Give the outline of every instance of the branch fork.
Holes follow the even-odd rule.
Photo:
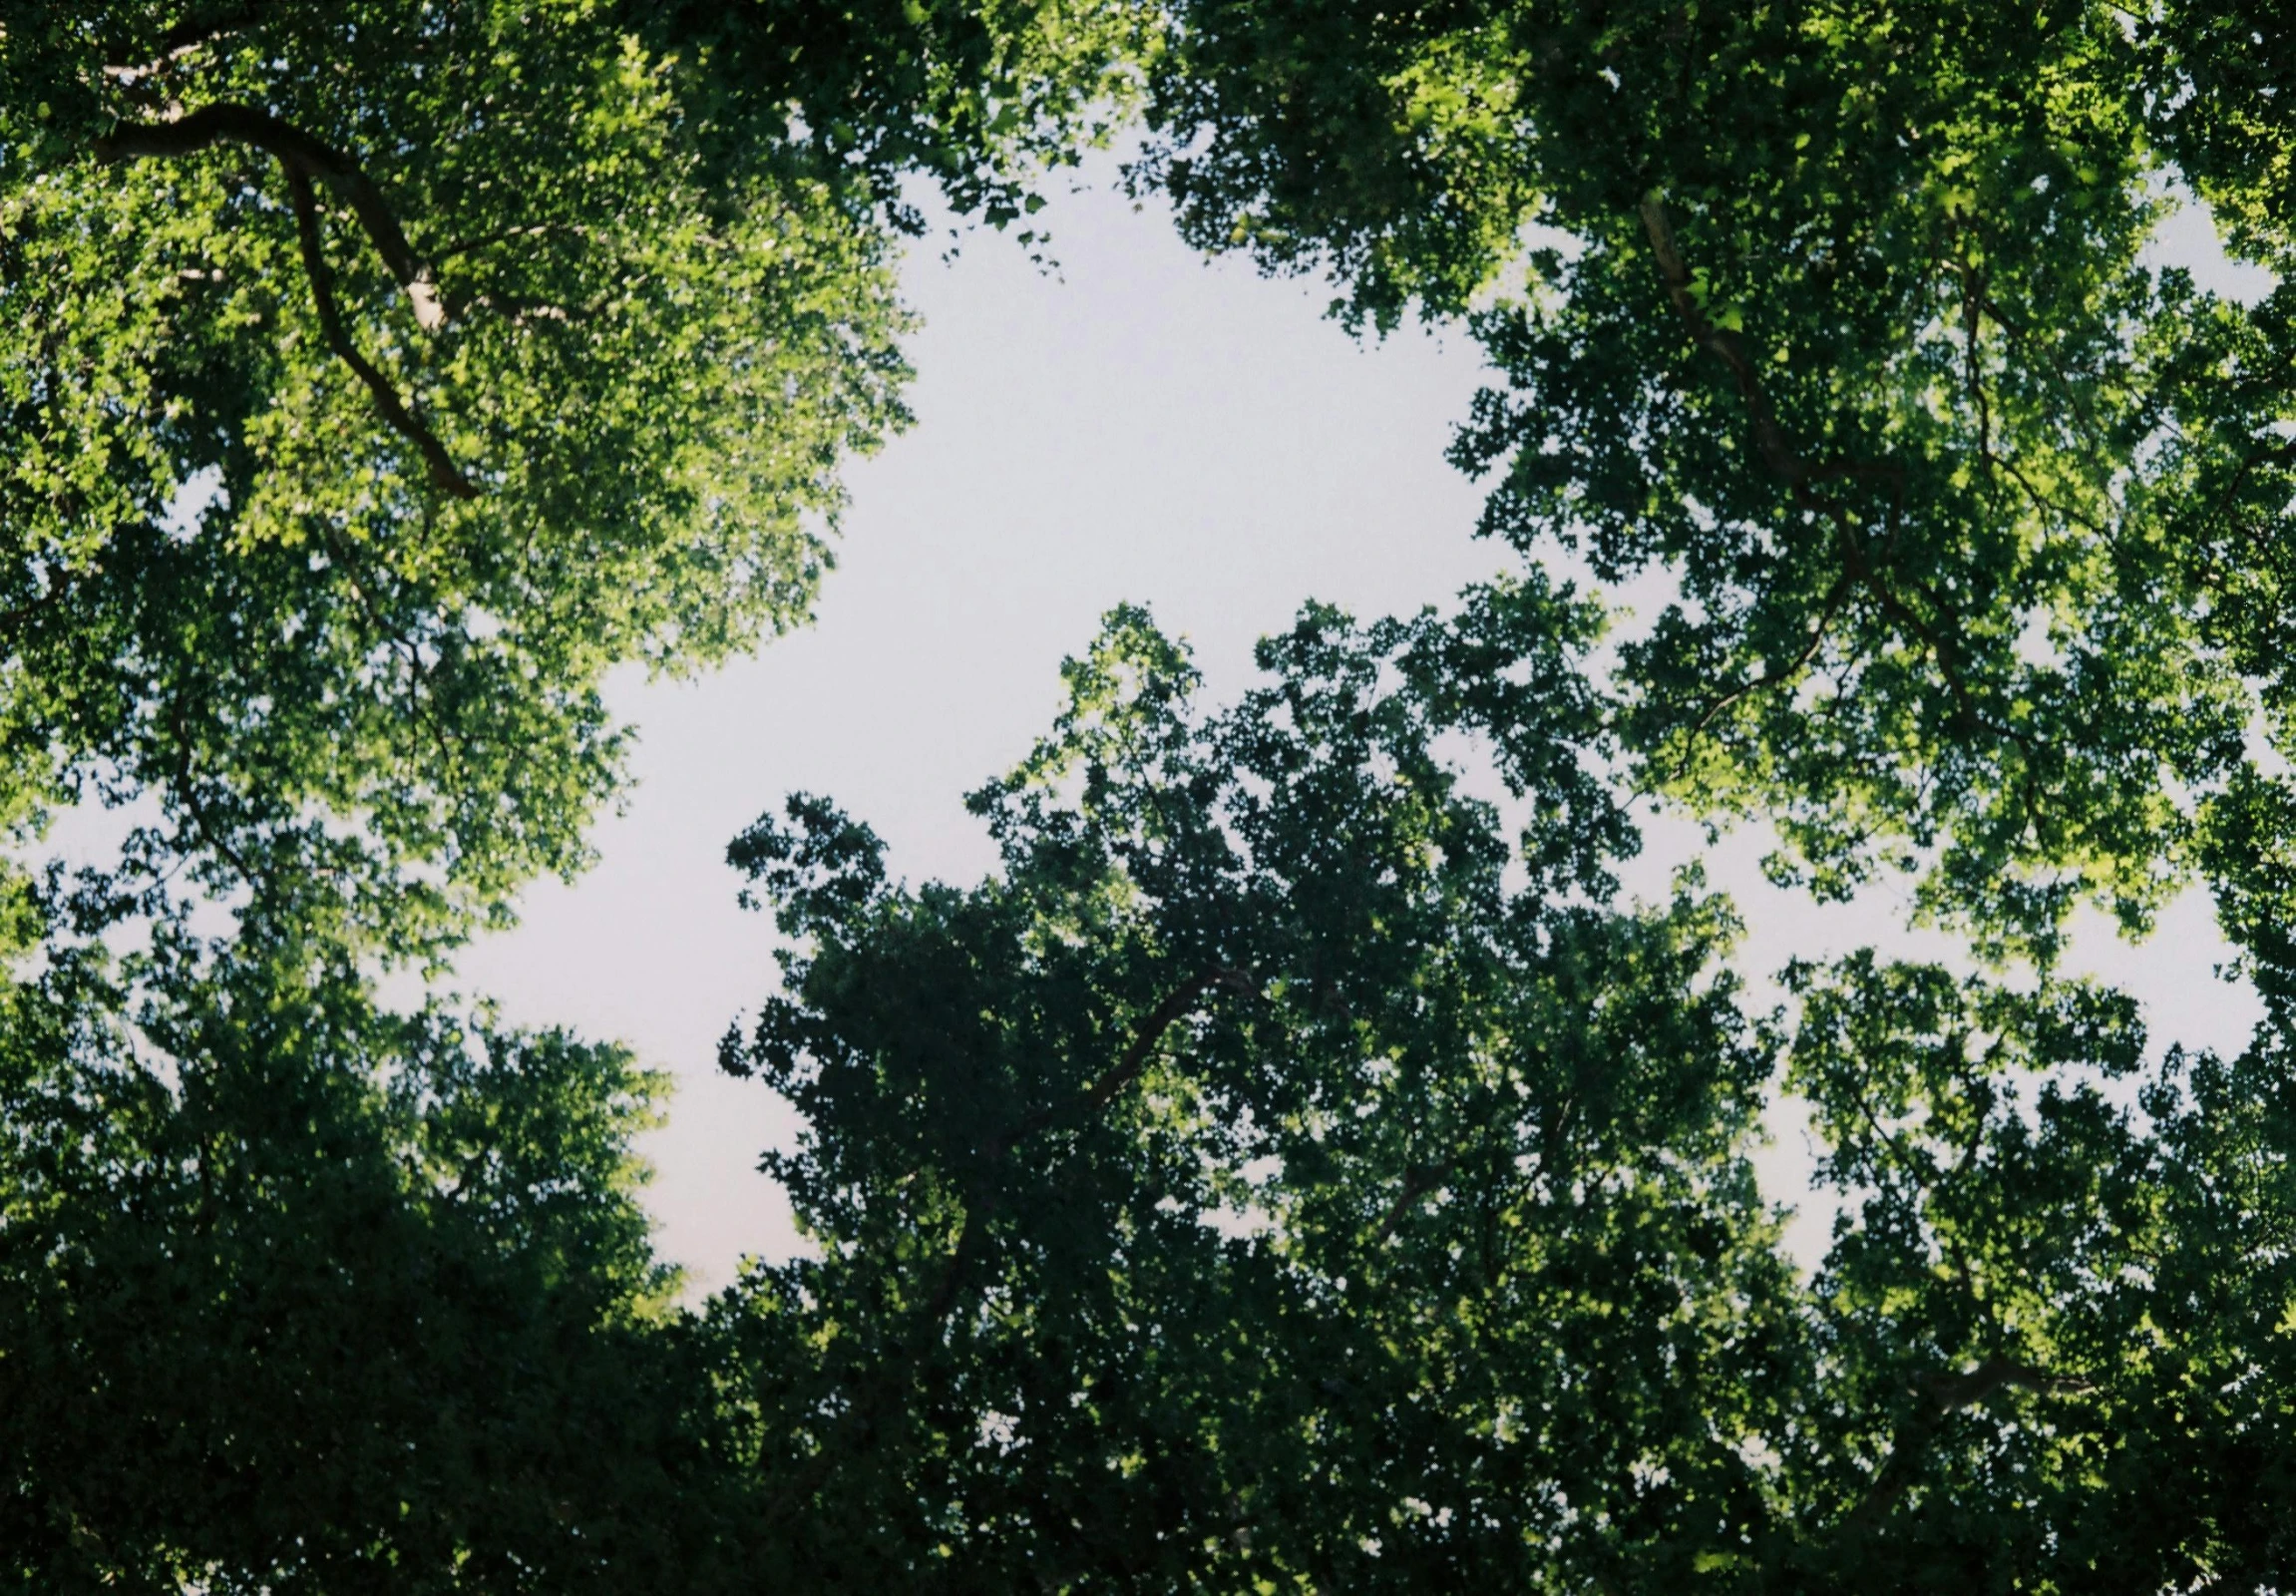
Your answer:
[[[415,251],[380,189],[354,159],[288,123],[254,107],[221,102],[162,123],[125,123],[93,143],[92,152],[100,163],[116,164],[143,159],[176,159],[225,143],[243,144],[273,157],[286,175],[303,261],[326,343],[367,388],[380,418],[421,453],[434,486],[455,498],[476,499],[481,492],[460,470],[435,435],[419,420],[382,372],[350,340],[334,296],[332,272],[326,261],[314,183],[323,183],[348,204],[383,263],[406,294],[418,326],[435,333],[450,319],[431,265]]]

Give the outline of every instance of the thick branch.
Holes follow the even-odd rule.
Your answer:
[[[1998,1359],[1990,1359],[1958,1375],[1932,1374],[1919,1382],[1920,1388],[1935,1403],[1940,1414],[1978,1403],[1998,1391],[2011,1388],[2026,1390],[2042,1395],[2075,1396],[2092,1394],[2095,1385],[2078,1377],[2056,1376],[2035,1367]]]
[[[160,41],[157,56],[141,64],[111,63],[102,68],[105,74],[124,84],[132,84],[156,75],[182,58],[219,37],[252,26],[261,20],[262,6],[250,0],[208,19],[187,19],[170,28]]]
[[[1143,1020],[1134,1037],[1117,1063],[1096,1080],[1084,1095],[1082,1106],[1087,1115],[1100,1109],[1142,1073],[1155,1046],[1174,1023],[1191,1011],[1207,990],[1216,985],[1234,985],[1247,981],[1238,972],[1216,969],[1199,974],[1167,997]]]
[[[1813,478],[1812,470],[1791,444],[1769,406],[1743,338],[1734,332],[1715,325],[1693,292],[1693,278],[1683,259],[1663,200],[1656,193],[1643,200],[1639,211],[1660,266],[1671,299],[1698,343],[1727,364],[1751,416],[1755,448],[1766,467],[1785,484],[1797,487]]]
[[[276,158],[289,174],[324,182],[348,203],[388,269],[408,295],[419,326],[435,331],[446,319],[430,265],[416,254],[381,191],[352,158],[279,119],[249,106],[225,103],[207,106],[171,122],[126,123],[95,142],[93,152],[100,162],[115,163],[148,158],[171,159],[193,154],[223,142],[246,144]]]
[[[327,345],[366,385],[381,419],[421,452],[434,485],[452,497],[479,498],[479,490],[462,474],[437,438],[416,418],[381,371],[359,352],[345,329],[334,297],[332,272],[325,257],[312,180],[322,181],[346,200],[392,275],[407,293],[419,325],[434,331],[447,319],[429,265],[418,257],[378,187],[351,158],[276,117],[250,107],[227,103],[208,106],[176,120],[159,123],[126,123],[95,142],[93,153],[103,163],[180,158],[224,142],[246,144],[277,159],[288,181],[303,261]]]
[[[1888,1459],[1876,1473],[1866,1493],[1841,1524],[1844,1535],[1860,1535],[1880,1521],[1912,1485],[1914,1470],[1945,1415],[1979,1402],[2003,1389],[2017,1388],[2048,1396],[2081,1396],[2095,1392],[2094,1384],[2077,1377],[2054,1376],[2038,1368],[2001,1359],[1989,1359],[1960,1374],[1935,1373],[1916,1379],[1915,1388],[1930,1399],[1931,1409],[1914,1417],[1900,1433]]]
[[[479,490],[463,476],[436,437],[409,411],[386,376],[360,353],[345,331],[334,299],[331,270],[325,259],[318,210],[308,177],[292,164],[286,168],[304,266],[311,285],[320,325],[329,347],[367,386],[376,409],[386,424],[410,441],[423,456],[435,487],[457,498],[479,498]]]
[[[1445,1158],[1434,1165],[1407,1167],[1400,1191],[1364,1243],[1365,1247],[1375,1247],[1384,1243],[1392,1234],[1412,1205],[1431,1192],[1448,1176],[1453,1164],[1453,1159]]]

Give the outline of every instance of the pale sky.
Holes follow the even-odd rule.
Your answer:
[[[1515,564],[1511,552],[1471,537],[1482,493],[1441,459],[1481,374],[1469,340],[1410,332],[1360,347],[1321,313],[1329,291],[1190,253],[1154,201],[1136,212],[1099,167],[1094,187],[1046,209],[1061,270],[1046,276],[996,234],[972,237],[953,264],[930,242],[913,250],[905,285],[925,324],[912,341],[916,427],[849,473],[853,501],[815,625],[694,683],[620,678],[613,701],[641,730],[627,810],[593,832],[601,862],[573,888],[545,882],[523,896],[524,925],[465,956],[461,985],[499,999],[507,1018],[623,1040],[679,1081],[668,1127],[648,1139],[659,1247],[707,1289],[727,1283],[744,1253],[784,1256],[794,1244],[786,1209],[755,1165],[763,1148],[792,1134],[792,1117],[763,1087],[716,1074],[715,1039],[771,989],[769,925],[737,910],[725,842],[791,789],[828,794],[887,838],[896,873],[974,881],[994,857],[960,796],[1019,757],[1055,711],[1060,659],[1087,644],[1105,608],[1135,599],[1193,645],[1214,699],[1229,700],[1250,680],[1250,646],[1314,596],[1364,616],[1414,609]],[[2220,1047],[2241,1044],[2258,1006],[2210,974],[2224,952],[2204,901],[2186,900],[2142,949],[2088,927],[2073,959],[2144,997],[2157,1033]],[[1872,942],[1924,957],[1952,954],[1950,942],[1897,931],[1903,905],[1887,896],[1823,912],[1761,885],[1753,841],[1729,841],[1709,864],[1752,926],[1741,964],[1750,975]],[[1661,826],[1629,886],[1656,895],[1691,844],[1688,828]],[[1808,1158],[1784,1114],[1764,1174],[1776,1197],[1791,1198]],[[2207,260],[2205,226],[2178,230],[2177,254]]]

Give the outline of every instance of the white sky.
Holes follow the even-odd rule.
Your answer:
[[[1510,552],[1470,537],[1482,494],[1440,458],[1481,374],[1471,342],[1412,333],[1361,348],[1321,315],[1328,291],[1191,254],[1154,201],[1135,212],[1101,168],[1097,187],[1047,208],[1061,274],[1044,276],[1001,237],[973,237],[953,265],[929,244],[914,251],[906,286],[926,325],[913,342],[915,428],[849,474],[854,502],[815,626],[695,683],[618,682],[614,704],[642,728],[627,811],[594,832],[602,862],[572,889],[546,882],[524,895],[522,928],[479,945],[461,963],[462,985],[499,998],[506,1018],[622,1039],[679,1080],[668,1128],[649,1139],[660,1247],[708,1288],[728,1282],[742,1253],[785,1254],[793,1244],[786,1208],[754,1165],[763,1148],[790,1135],[792,1118],[763,1087],[716,1074],[715,1040],[773,982],[767,922],[738,911],[722,850],[735,832],[796,788],[828,794],[887,838],[897,874],[970,882],[994,857],[959,798],[1022,754],[1056,708],[1059,660],[1087,643],[1107,606],[1136,599],[1194,645],[1213,697],[1228,700],[1250,680],[1249,647],[1314,596],[1366,615],[1412,609],[1513,564]],[[2072,961],[2139,992],[2158,1030],[2200,1044],[2238,1047],[2258,1010],[2252,997],[2211,977],[2223,951],[2204,901],[2187,900],[2140,950],[2090,927]],[[1752,842],[1730,842],[1709,864],[1749,919],[1748,974],[1873,943],[1936,958],[1953,945],[1896,931],[1902,905],[1887,897],[1826,912],[1761,885]],[[1790,1195],[1807,1163],[1799,1136],[1783,1118],[1766,1172],[1777,1196]],[[1687,828],[1662,828],[1634,886],[1656,894],[1688,846]],[[2177,238],[2178,255],[2210,253],[2205,227]]]

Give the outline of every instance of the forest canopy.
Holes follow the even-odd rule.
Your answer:
[[[2266,1591],[2296,1581],[2296,701],[2288,589],[2296,492],[2296,34],[2237,6],[1173,2],[105,1],[0,7],[0,1582],[23,1591]],[[1208,703],[1185,646],[1128,603],[1063,670],[1063,707],[1031,753],[967,800],[999,859],[976,883],[912,882],[831,796],[773,797],[727,858],[785,950],[718,1061],[796,1108],[804,1133],[767,1157],[809,1245],[703,1297],[653,1253],[634,1138],[662,1113],[663,1077],[612,1043],[512,1026],[446,988],[453,955],[541,875],[573,876],[625,776],[606,672],[700,670],[804,622],[833,567],[844,467],[908,423],[899,265],[930,204],[1039,247],[1045,179],[1115,139],[1192,245],[1327,279],[1345,329],[1458,325],[1491,370],[1450,451],[1520,569],[1422,613],[1358,619],[1310,600],[1234,703]],[[1896,877],[1958,962],[1850,957],[1746,972],[1736,910],[1692,867],[1657,904],[1620,891],[1649,808],[1775,829],[1774,878],[1823,901]],[[2131,998],[2063,971],[2068,918],[2094,904],[2136,936],[2197,885],[2265,1011],[2229,1057],[2151,1034]],[[1821,1259],[1797,1261],[1752,1162],[1779,1093],[1807,1104],[1832,1231]],[[2234,298],[2159,260],[2158,226],[2196,203],[2267,286]],[[67,863],[43,839],[67,811],[112,811],[118,848]],[[1658,614],[1632,623],[1570,571],[1667,585]]]

